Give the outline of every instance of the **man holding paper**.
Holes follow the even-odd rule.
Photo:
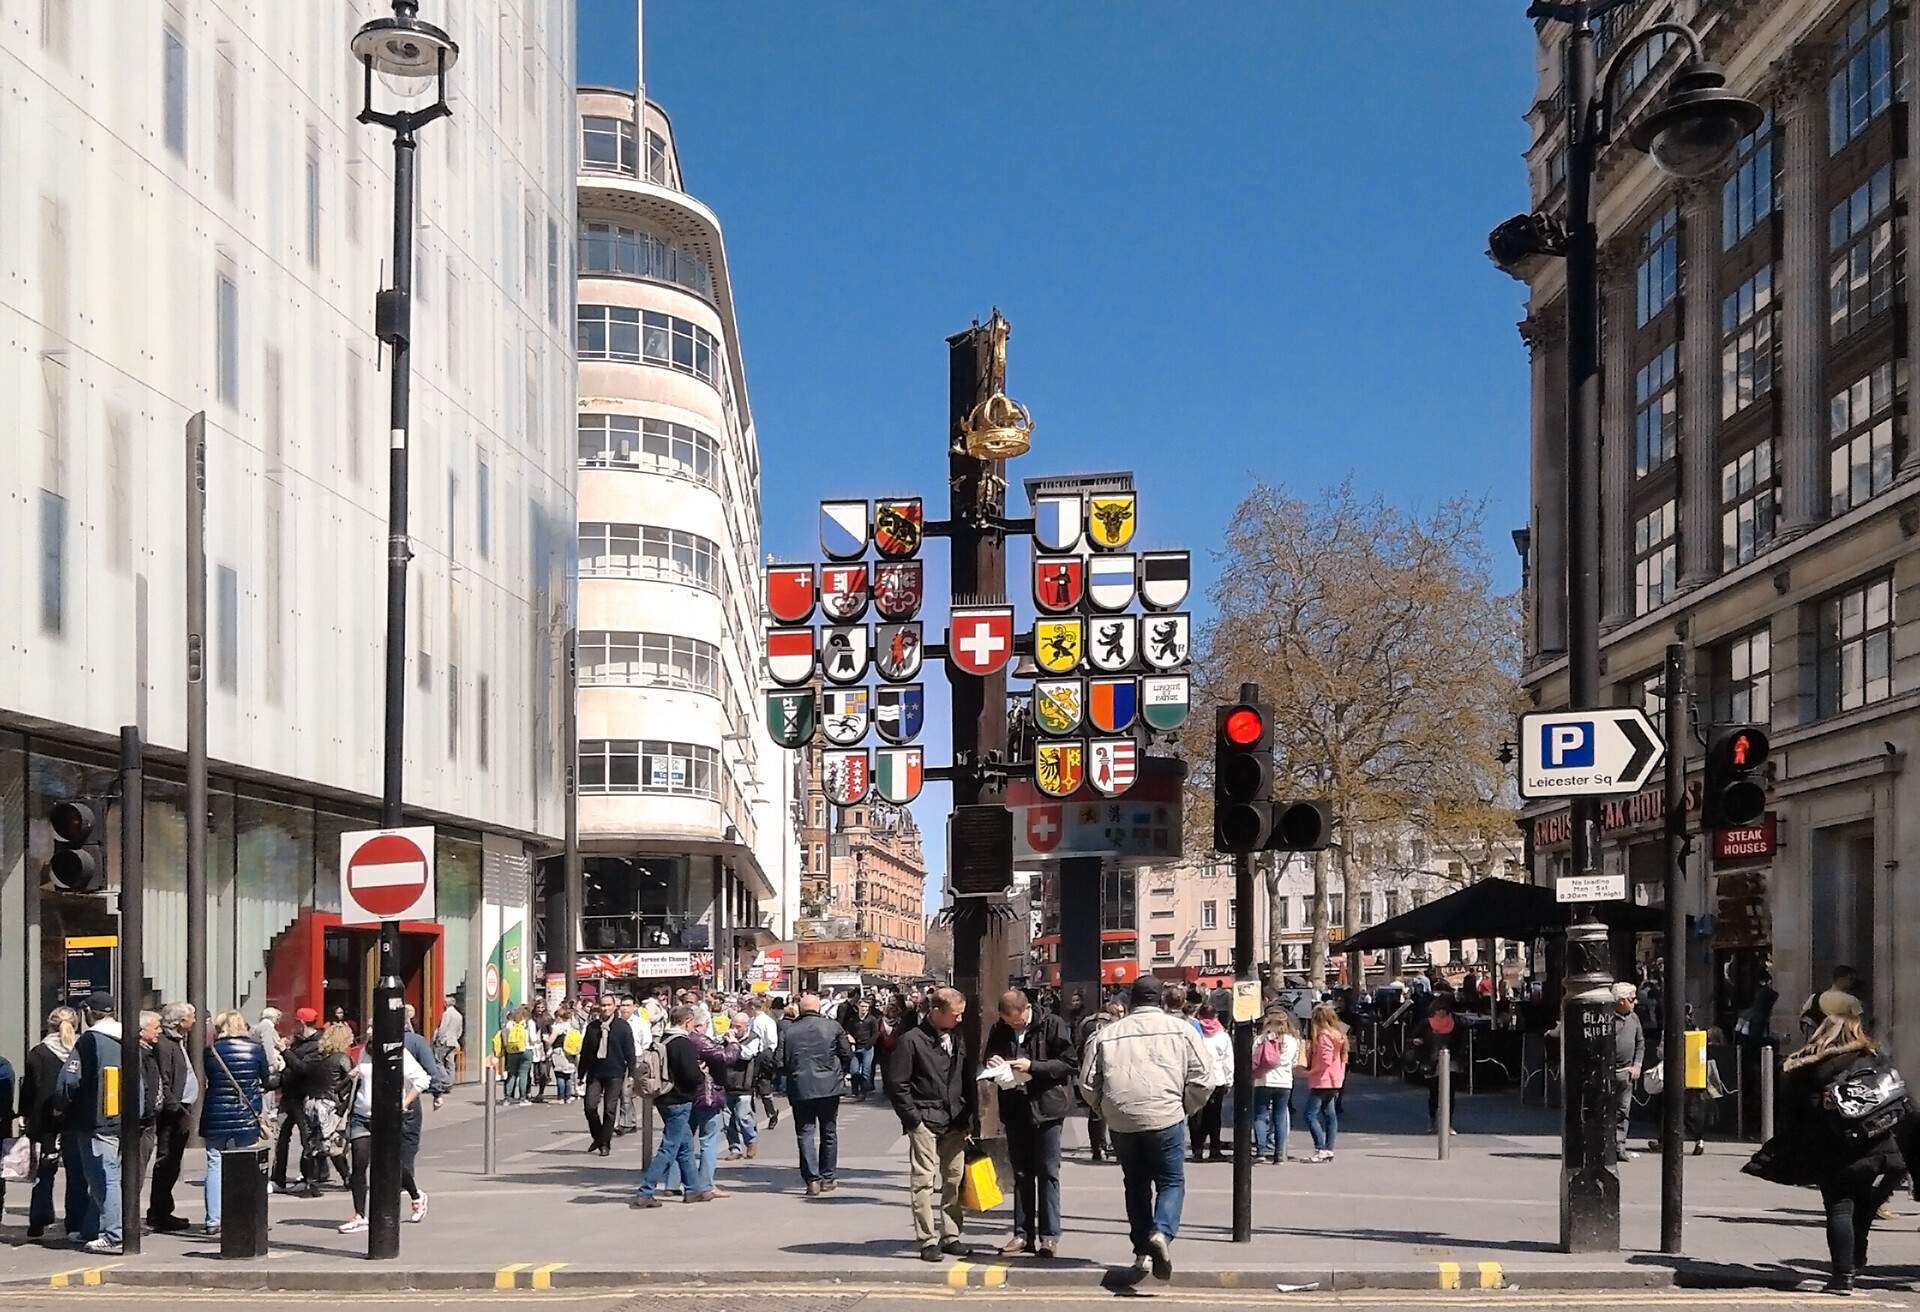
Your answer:
[[[1077,1074],[1077,1055],[1068,1024],[1055,1013],[1036,1018],[1030,1000],[1019,990],[1008,990],[998,1002],[999,1017],[983,1045],[984,1064],[980,1078],[996,1085],[1014,1177],[1015,1233],[1000,1252],[1003,1257],[1031,1251],[1048,1258],[1056,1256],[1061,1229],[1059,1186],[1062,1125],[1071,1108],[1071,1089]]]

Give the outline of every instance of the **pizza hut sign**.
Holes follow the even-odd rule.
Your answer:
[[[1777,823],[1774,813],[1766,813],[1756,825],[1714,832],[1713,856],[1715,863],[1726,863],[1773,857],[1777,849]]]

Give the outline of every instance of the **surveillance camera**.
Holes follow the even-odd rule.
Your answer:
[[[1564,251],[1564,233],[1556,219],[1549,215],[1536,213],[1517,215],[1495,227],[1489,235],[1488,255],[1501,270],[1512,273],[1534,257],[1557,255]]]

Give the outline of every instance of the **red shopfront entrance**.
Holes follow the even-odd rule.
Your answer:
[[[269,968],[268,990],[270,1002],[290,1018],[298,1007],[312,1007],[330,1019],[337,1007],[361,1034],[370,1020],[375,981],[378,975],[378,927],[342,925],[339,914],[304,911],[276,945]],[[414,1007],[421,1019],[416,1026],[420,1033],[430,1034],[440,1018],[445,975],[443,929],[434,922],[402,922],[399,964],[405,1000]]]

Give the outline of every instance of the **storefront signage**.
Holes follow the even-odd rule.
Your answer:
[[[803,941],[796,944],[798,968],[802,970],[817,970],[843,968],[877,968],[880,960],[880,945],[876,942],[860,940],[833,940]]]
[[[1767,812],[1756,825],[1714,832],[1713,857],[1716,863],[1727,863],[1773,857],[1777,847],[1776,816]]]
[[[1665,818],[1664,786],[1645,789],[1631,797],[1603,802],[1600,807],[1602,830],[1607,833],[1634,831],[1660,824]],[[1537,848],[1564,846],[1571,842],[1570,814],[1564,810],[1540,817],[1533,821],[1533,841]],[[1697,783],[1688,781],[1685,792],[1685,809],[1690,815],[1698,808]]]
[[[713,954],[709,952],[616,952],[581,955],[576,961],[577,974],[583,978],[678,978],[696,976],[705,977],[713,975]]]

